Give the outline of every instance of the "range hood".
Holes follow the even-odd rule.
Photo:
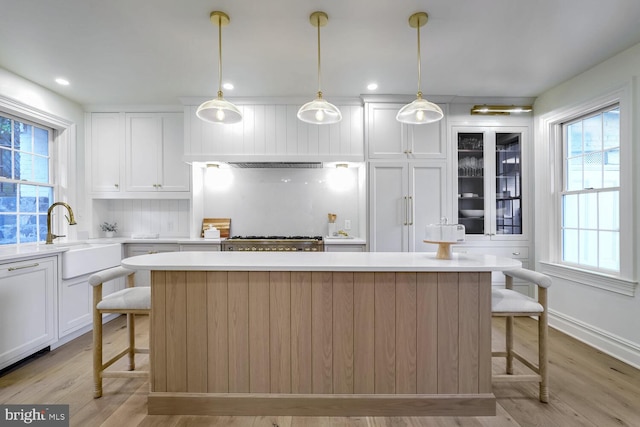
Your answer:
[[[300,169],[319,168],[323,167],[323,162],[230,162],[228,163],[231,167],[238,168],[296,168]]]

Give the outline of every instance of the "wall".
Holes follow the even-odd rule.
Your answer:
[[[155,235],[162,237],[178,237],[183,238],[189,235],[189,200],[172,200],[168,199],[162,200],[138,199],[106,200],[94,200],[93,211],[93,221],[94,227],[91,231],[91,237],[103,237],[99,225],[104,222],[117,223],[118,227],[117,236],[122,237],[130,237],[134,234]]]
[[[534,137],[536,172],[536,230],[538,236],[547,236],[556,233],[550,217],[550,209],[554,160],[552,153],[554,149],[545,131],[544,120],[560,111],[607,94],[623,87],[630,87],[631,124],[630,133],[632,143],[631,158],[634,165],[640,164],[640,151],[638,146],[640,139],[640,98],[636,81],[640,68],[640,43],[539,96],[534,105],[535,117]],[[635,366],[640,368],[640,330],[637,326],[640,309],[640,289],[636,287],[634,296],[628,296],[587,285],[578,279],[568,280],[555,277],[549,296],[551,325]],[[638,231],[639,205],[639,176],[637,168],[632,168],[630,200],[620,200],[623,204],[633,211],[633,223],[630,230],[620,230],[624,238],[630,238],[637,243],[640,239]],[[544,262],[553,262],[553,253],[545,239],[539,238],[536,245],[536,270],[544,269]],[[638,267],[640,263],[640,254],[635,242],[635,252],[632,262],[635,267],[630,280],[637,282]]]
[[[67,234],[72,238],[84,231],[88,222],[85,218],[86,206],[85,190],[84,139],[84,112],[80,105],[34,83],[12,73],[7,70],[0,68],[0,110],[16,116],[26,118],[55,129],[55,149],[58,160],[55,173],[59,190],[56,196],[57,200],[65,200],[72,205],[78,225],[67,230],[65,221],[61,219],[63,215],[55,215],[58,217],[55,226],[58,234]]]
[[[364,167],[337,168],[331,167],[306,169],[290,168],[257,169],[235,168],[225,168],[209,168],[204,171],[202,211],[204,217],[212,218],[231,217],[231,234],[236,235],[327,235],[327,213],[336,213],[339,230],[344,227],[344,220],[351,220],[351,234],[359,237],[364,235],[364,225],[361,220],[364,216],[364,189],[361,184],[360,175],[364,173]]]

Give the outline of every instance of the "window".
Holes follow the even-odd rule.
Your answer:
[[[14,244],[43,241],[46,237],[46,212],[53,199],[53,186],[50,174],[52,130],[29,122],[5,115],[0,115],[0,244]]]
[[[564,263],[587,269],[608,272],[620,272],[620,106],[616,104],[562,124],[564,178],[561,195],[561,256]]]

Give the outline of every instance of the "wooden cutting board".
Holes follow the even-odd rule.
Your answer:
[[[202,228],[201,233],[201,237],[204,237],[204,230],[209,228],[209,225],[212,225],[217,228],[220,232],[220,238],[230,238],[230,226],[231,218],[203,218]]]

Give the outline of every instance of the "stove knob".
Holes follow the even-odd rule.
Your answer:
[[[258,250],[257,249],[256,247],[253,247],[249,250],[254,251]]]
[[[282,247],[278,247],[278,251],[282,251],[286,249]]]

